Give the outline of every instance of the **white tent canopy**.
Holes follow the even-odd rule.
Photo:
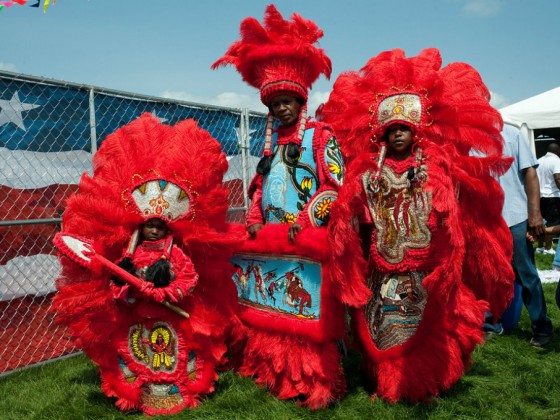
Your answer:
[[[548,91],[521,101],[500,109],[504,122],[518,127],[529,141],[533,150],[535,149],[534,140],[534,129],[542,129],[560,127],[560,86]]]

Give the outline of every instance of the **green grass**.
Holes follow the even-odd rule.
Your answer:
[[[537,266],[539,270],[548,270],[552,269],[552,264],[554,257],[553,255],[535,253],[535,261]],[[557,245],[555,243],[552,248],[556,249]],[[535,243],[534,248],[536,248],[536,244]]]
[[[527,344],[531,336],[530,322],[524,308],[518,329],[509,334],[493,337],[475,350],[472,367],[448,393],[437,398],[431,404],[387,403],[378,399],[372,401],[360,374],[360,356],[352,350],[344,362],[348,385],[348,393],[344,399],[328,409],[313,411],[297,406],[293,401],[279,401],[250,380],[229,372],[221,374],[214,393],[208,396],[197,409],[188,410],[164,418],[225,419],[360,419],[364,418],[393,419],[560,419],[560,336],[556,337],[551,345],[544,349],[533,348]],[[139,412],[122,413],[114,405],[114,400],[106,397],[100,390],[100,379],[95,366],[83,355],[25,370],[0,378],[0,419],[141,419],[145,416]],[[555,284],[544,284],[544,288],[549,312],[557,332],[560,320],[560,311],[554,302]],[[553,257],[540,255],[537,263],[540,269],[549,269]]]

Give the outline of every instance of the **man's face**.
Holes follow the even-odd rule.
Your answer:
[[[293,96],[286,94],[276,95],[271,101],[270,104],[270,108],[274,117],[278,119],[282,125],[287,127],[295,124],[298,120],[301,107],[300,103]]]
[[[147,221],[142,227],[142,235],[145,240],[152,241],[156,241],[166,236],[169,232],[166,224],[163,220],[156,218],[152,218]]]

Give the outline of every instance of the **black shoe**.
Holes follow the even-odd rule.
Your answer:
[[[530,345],[536,347],[543,347],[547,345],[551,342],[553,338],[553,334],[551,333],[549,334],[534,334],[529,342]]]

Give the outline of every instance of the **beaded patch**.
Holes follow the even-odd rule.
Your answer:
[[[406,121],[416,125],[420,123],[422,112],[422,103],[419,95],[410,93],[403,93],[385,97],[380,103],[378,109],[378,124],[381,126],[386,124],[391,121]]]
[[[301,257],[285,255],[237,254],[230,260],[235,268],[233,278],[238,290],[238,299],[241,304],[267,311],[308,319],[318,320],[320,316],[322,269],[319,262]]]
[[[378,349],[383,350],[405,343],[408,339],[414,335],[422,318],[427,298],[427,293],[421,283],[427,273],[423,272],[415,272],[394,274],[374,272],[368,280],[368,286],[373,293],[371,299],[364,309],[365,316],[370,336]]]
[[[163,371],[170,372],[174,371],[177,366],[178,356],[177,336],[175,331],[169,324],[162,322],[156,322],[151,330],[146,329],[142,324],[136,324],[130,328],[128,341],[129,351],[135,360],[146,365],[151,370],[156,372]]]
[[[422,188],[427,176],[425,164],[420,166],[415,177],[415,183],[411,185],[407,172],[400,174],[395,173],[388,165],[384,165],[379,179],[372,179],[371,172],[366,172],[362,178],[364,189],[367,195],[368,206],[374,221],[376,230],[376,249],[389,264],[396,264],[402,261],[407,249],[421,249],[426,248],[430,245],[431,235],[428,225],[429,216],[431,211],[431,194]]]
[[[330,175],[337,184],[341,186],[344,174],[344,167],[342,154],[338,145],[334,137],[330,137],[326,144],[325,153],[325,163]]]
[[[171,221],[179,218],[187,214],[190,208],[190,200],[187,192],[175,184],[164,180],[152,180],[140,185],[132,191],[132,198],[140,211],[146,218],[155,217],[163,217]]]
[[[330,215],[331,206],[337,197],[337,192],[331,190],[327,191],[324,191],[316,195],[310,203],[307,209],[310,222],[312,226],[323,226],[327,224],[329,219]]]

